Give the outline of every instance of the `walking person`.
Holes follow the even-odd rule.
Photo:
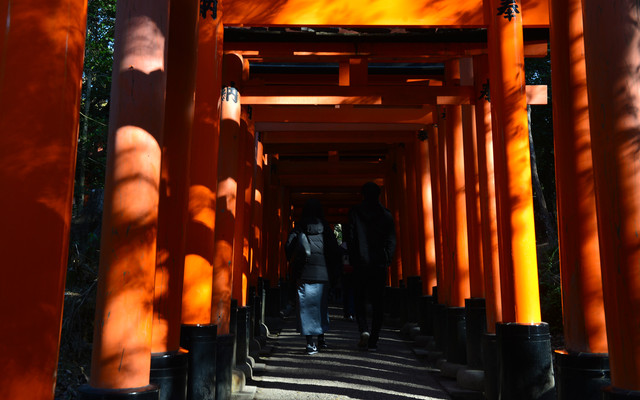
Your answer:
[[[379,203],[380,187],[373,182],[368,182],[361,188],[362,202],[351,209],[349,213],[348,244],[350,263],[354,266],[355,282],[355,307],[356,319],[360,334],[359,347],[373,351],[377,350],[377,344],[383,320],[384,289],[387,281],[388,268],[393,259],[396,243],[396,239],[394,222],[391,212]],[[366,307],[367,301],[371,302],[372,312],[371,330],[369,330]]]
[[[310,355],[318,352],[318,348],[323,349],[328,348],[324,334],[329,328],[328,305],[329,285],[337,276],[341,260],[337,240],[328,222],[324,219],[322,205],[318,199],[310,199],[304,205],[300,221],[296,222],[292,231],[289,235],[285,247],[285,251],[289,260],[297,290],[297,300],[298,322],[301,335],[306,336],[306,353]],[[317,336],[317,343],[312,339]]]

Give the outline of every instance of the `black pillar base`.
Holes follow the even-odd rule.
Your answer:
[[[502,323],[496,325],[498,352],[499,378],[500,398],[505,399],[534,400],[555,400],[556,396],[549,328],[548,324],[544,323],[534,324]]]
[[[159,389],[159,400],[183,400],[187,398],[187,374],[189,362],[189,353],[183,350],[164,353],[152,353],[151,360],[150,383],[156,385]]]
[[[466,321],[466,336],[467,364],[470,369],[483,370],[481,344],[482,336],[486,331],[486,307],[484,298],[471,298],[465,299]]]
[[[236,345],[236,363],[237,365],[246,363],[249,353],[250,331],[250,308],[245,306],[237,307]]]
[[[422,281],[420,276],[408,276],[407,279],[407,322],[419,322],[419,316],[418,305],[419,299],[422,295]]]
[[[481,347],[482,345],[482,355],[484,370],[484,395],[487,400],[498,400],[499,391],[498,376],[497,338],[495,333],[485,333],[482,337]]]
[[[217,325],[197,325],[182,325],[181,330],[181,346],[189,351],[189,365],[187,385],[187,400],[215,400],[216,376],[217,336]]]
[[[432,305],[436,302],[433,296],[427,296],[420,296],[418,305],[419,313],[419,319],[418,323],[420,330],[421,335],[429,336],[433,336],[433,319],[432,315],[433,309]]]
[[[447,332],[446,317],[445,311],[447,307],[443,304],[436,304],[434,310],[434,337],[436,348],[444,352],[445,348],[445,341],[447,336]]]
[[[558,400],[568,400],[578,398],[582,400],[602,400],[602,389],[611,384],[610,379],[609,360],[607,354],[580,353],[568,353],[564,351],[555,351],[555,357],[557,364],[556,377],[557,385]]]
[[[106,389],[94,388],[88,385],[82,385],[79,389],[79,399],[82,400],[159,400],[159,391],[158,387],[154,385],[150,385],[138,388],[116,389]]]
[[[603,394],[602,398],[605,400],[629,400],[640,399],[640,391],[635,391],[622,389],[611,386],[607,386],[609,387],[604,388],[602,394]]]
[[[235,346],[235,334],[217,335],[217,357],[216,380],[216,400],[227,400],[231,399],[232,378],[233,374],[233,367],[235,364],[235,355],[236,351]]]
[[[465,365],[467,361],[466,354],[466,332],[465,307],[447,307],[445,310],[445,317],[447,333],[445,337],[445,357],[449,363]]]

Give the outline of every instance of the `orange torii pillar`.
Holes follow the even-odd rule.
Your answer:
[[[264,197],[265,182],[264,175],[264,149],[261,141],[259,132],[255,132],[255,161],[253,165],[253,180],[251,210],[251,221],[250,244],[251,257],[250,270],[250,281],[255,283],[256,290],[254,304],[255,308],[254,315],[256,319],[255,326],[261,329],[255,331],[254,334],[262,336],[266,336],[266,331],[264,323],[265,319],[265,303],[264,260],[263,255],[264,251],[263,218],[264,209],[263,205]]]
[[[603,301],[601,269],[591,146],[586,74],[584,56],[582,9],[580,0],[550,1],[551,15],[551,46],[553,90],[554,150],[556,175],[560,268],[561,273],[565,350],[555,352],[558,365],[556,373],[559,399],[579,398],[584,399],[602,399],[600,388],[610,383],[609,376],[607,339]]]
[[[33,1],[3,2],[0,11],[0,20],[6,21],[0,37],[0,88],[0,175],[2,222],[0,230],[0,252],[3,258],[0,285],[0,312],[3,327],[0,336],[0,347],[3,361],[0,367],[0,398],[44,400],[53,399],[57,368],[64,297],[79,121],[79,111],[86,24],[86,2],[74,0],[56,0],[43,3]]]
[[[490,55],[490,92],[496,118],[491,122],[494,129],[494,157],[497,179],[496,183],[499,203],[502,254],[501,263],[501,287],[503,299],[503,323],[496,326],[497,336],[499,379],[499,389],[501,398],[542,399],[555,396],[549,329],[548,324],[541,322],[534,223],[524,68],[522,17],[519,3],[494,0],[484,1],[489,10],[489,33],[488,47]],[[514,300],[509,301],[511,292]]]
[[[409,241],[409,254],[408,254],[410,269],[406,275],[405,281],[407,289],[408,307],[408,316],[410,321],[414,322],[418,322],[418,303],[419,299],[422,295],[421,264],[420,247],[425,248],[419,240],[420,235],[419,230],[418,206],[419,202],[417,189],[416,172],[416,162],[417,136],[412,143],[405,143],[404,154],[404,176],[405,188],[404,193],[407,218],[407,233]]]
[[[197,31],[198,1],[190,0],[186,2],[172,2],[170,11],[166,91],[158,213],[158,221],[152,338],[151,381],[160,388],[160,400],[178,400],[187,398],[187,391],[199,390],[208,381],[205,370],[206,365],[201,364],[189,374],[189,385],[187,385],[187,370],[189,362],[187,354],[181,347],[181,318],[188,194],[190,153],[197,57]]]
[[[482,258],[482,238],[480,214],[479,193],[478,159],[476,138],[475,107],[471,104],[461,106],[462,110],[465,194],[467,220],[470,294],[470,298],[465,299],[467,351],[467,366],[471,371],[465,371],[465,376],[460,376],[458,382],[462,385],[474,389],[482,390],[482,379],[477,379],[482,373],[473,371],[481,371],[483,367],[481,347],[482,337],[486,330],[486,324],[484,270]],[[460,58],[461,86],[473,86],[473,61],[471,57]]]
[[[407,278],[414,275],[413,273],[415,266],[411,256],[412,246],[410,236],[408,208],[407,205],[407,186],[405,156],[405,150],[403,145],[397,145],[395,149],[395,185],[394,196],[395,205],[398,210],[399,216],[399,224],[397,229],[400,233],[398,243],[402,264],[401,274],[399,278],[400,284],[406,288],[407,282]]]
[[[182,301],[182,323],[188,325],[211,324],[211,317],[215,222],[217,182],[217,164],[220,124],[220,95],[222,68],[223,26],[220,6],[215,14],[206,9],[203,17],[202,10],[198,22],[198,52],[193,129],[191,145],[189,197],[188,202],[188,218],[186,230],[185,268]]]
[[[433,217],[434,239],[436,276],[435,274],[436,283],[435,290],[433,293],[436,303],[444,305],[442,288],[443,284],[443,270],[444,260],[442,230],[442,208],[441,204],[442,198],[441,192],[442,190],[441,181],[439,149],[439,138],[438,127],[432,124],[427,131],[427,140],[431,181],[431,185]]]
[[[465,189],[465,183],[462,118],[460,105],[445,106],[446,114],[446,151],[447,173],[447,190],[449,201],[448,225],[450,260],[450,299],[446,313],[447,332],[445,346],[445,357],[449,364],[466,364],[466,352],[465,301],[470,296],[468,243]],[[447,85],[459,85],[460,73],[458,60],[445,62],[445,77]]]
[[[421,217],[419,226],[421,233],[420,237],[423,238],[423,242],[418,245],[422,248],[421,253],[424,254],[424,260],[421,260],[421,268],[420,272],[423,286],[423,292],[427,295],[433,295],[433,288],[437,285],[436,272],[436,253],[434,227],[434,207],[433,192],[434,179],[432,175],[431,162],[429,152],[428,142],[429,134],[425,131],[420,131],[418,137],[416,144],[416,179],[420,201],[418,205]]]
[[[430,163],[429,151],[427,142],[429,135],[426,130],[422,130],[418,133],[415,145],[415,166],[418,197],[419,230],[421,261],[421,275],[423,295],[419,298],[418,319],[421,334],[427,336],[433,336],[433,315],[435,308],[434,288],[437,284],[436,253],[434,231],[434,212],[432,196],[432,186],[433,182]]]
[[[396,151],[390,150],[389,159],[386,168],[384,185],[382,190],[387,203],[387,207],[393,215],[396,233],[397,243],[401,243],[402,237],[400,227],[400,213],[398,205],[398,198],[392,194],[397,192],[398,179],[396,177],[397,164],[396,166]],[[393,260],[389,270],[389,283],[390,287],[398,288],[402,277],[402,266],[403,264],[401,254],[402,252],[399,245],[397,245]]]
[[[156,248],[157,221],[160,181],[161,153],[165,103],[166,71],[166,39],[168,35],[169,3],[143,3],[121,0],[117,6],[113,69],[108,148],[95,324],[90,385],[82,388],[81,399],[118,398],[124,394],[134,393],[141,398],[148,398],[157,388],[149,385]]]
[[[590,125],[602,271],[605,312],[612,386],[605,391],[605,399],[640,398],[640,277],[638,273],[640,262],[640,158],[639,154],[640,128],[637,110],[640,106],[638,68],[639,70],[638,44],[640,16],[637,2],[627,1],[583,1],[585,51]]]
[[[475,107],[478,165],[479,197],[480,201],[482,239],[482,258],[484,274],[486,322],[486,333],[482,339],[483,366],[485,373],[484,380],[485,384],[484,391],[488,399],[497,399],[497,370],[496,323],[502,320],[502,309],[500,283],[498,228],[496,205],[491,108],[489,101],[489,80],[488,55],[474,56],[474,82],[476,103]]]

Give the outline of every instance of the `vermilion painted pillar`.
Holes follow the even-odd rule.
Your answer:
[[[503,323],[496,326],[499,370],[498,379],[499,390],[501,398],[541,399],[554,397],[555,393],[550,340],[548,325],[540,321],[540,305],[538,285],[536,244],[533,209],[531,171],[527,115],[521,6],[519,2],[489,0],[490,11],[488,48],[490,53],[490,90],[496,118],[491,120],[494,131],[494,156],[499,204],[502,256],[500,262],[501,274],[501,287],[503,299],[510,300],[509,295],[513,292],[513,301],[503,301]]]
[[[487,324],[487,332],[495,335],[495,323],[502,320],[502,308],[500,284],[500,272],[498,234],[498,227],[496,211],[496,202],[494,168],[492,123],[491,116],[491,105],[489,101],[489,82],[488,57],[485,55],[474,57],[474,76],[476,99],[475,107],[478,165],[479,191],[482,231],[482,257],[484,269],[485,296]]]
[[[450,207],[448,189],[448,183],[446,148],[446,131],[448,122],[446,118],[441,118],[437,132],[438,165],[440,189],[441,234],[442,242],[442,287],[439,281],[438,298],[439,304],[451,305],[451,277],[453,269],[449,222],[449,213]],[[440,107],[439,114],[445,114],[445,109]]]
[[[482,238],[479,202],[478,170],[476,136],[475,109],[474,105],[462,105],[462,115],[464,162],[464,173],[468,242],[468,251],[470,294],[470,298],[484,298],[484,273],[482,259]],[[473,86],[473,63],[471,58],[462,58],[460,60],[461,86]]]
[[[166,73],[166,39],[168,35],[169,2],[132,1],[120,0],[117,5],[108,147],[97,298],[90,385],[94,389],[114,389],[145,388],[149,382],[158,206],[160,179],[161,148],[164,117]]]
[[[403,279],[403,264],[401,243],[403,239],[402,232],[400,227],[402,223],[399,202],[399,196],[387,192],[387,200],[389,204],[389,208],[393,214],[396,233],[397,243],[398,243],[390,270],[390,281],[392,287],[399,287],[400,280]],[[385,180],[385,188],[392,188],[393,192],[397,193],[398,189],[399,180],[397,177],[397,165],[398,155],[396,150],[392,149],[390,152],[390,163],[388,173],[387,171],[388,176]]]
[[[436,243],[434,231],[434,215],[436,211],[432,200],[434,180],[432,175],[431,163],[427,139],[431,137],[427,132],[421,132],[421,136],[416,144],[417,160],[416,165],[417,181],[420,194],[419,198],[420,200],[419,208],[421,212],[420,227],[424,241],[420,245],[424,259],[421,263],[421,275],[423,287],[423,293],[427,295],[432,295],[432,288],[437,285],[436,272]]]
[[[640,160],[639,152],[640,128],[637,110],[640,106],[640,82],[638,75],[640,60],[638,49],[640,16],[637,2],[631,1],[583,1],[585,52],[589,100],[589,112],[602,271],[603,286],[611,377],[613,386],[604,398],[640,397],[640,277],[639,273],[640,257]]]
[[[407,226],[407,230],[409,249],[409,269],[406,276],[420,276],[420,252],[418,246],[418,209],[415,165],[416,161],[415,154],[415,149],[416,143],[409,144],[404,152],[404,170],[406,190],[404,191],[408,222]]]
[[[3,194],[0,198],[0,252],[3,258],[0,283],[0,312],[3,327],[0,334],[0,350],[3,360],[0,366],[0,398],[45,400],[53,398],[57,367],[66,273],[79,120],[80,97],[86,25],[86,2],[74,0],[57,0],[44,3],[31,1],[3,2],[0,6],[0,18],[4,23],[0,37],[0,132],[0,184]]]
[[[431,194],[433,214],[434,243],[435,251],[435,259],[437,291],[437,299],[438,303],[442,303],[443,269],[444,258],[443,251],[441,200],[441,190],[439,157],[438,150],[439,146],[438,142],[439,138],[438,132],[438,128],[432,125],[427,131],[428,136],[427,140],[429,159],[429,165],[431,173]]]
[[[185,247],[185,237],[189,180],[189,170],[197,58],[197,30],[198,2],[191,0],[183,2],[171,2],[171,10],[168,62],[167,89],[166,98],[159,199],[154,302],[153,311],[152,353],[177,352],[180,348],[180,336]]]
[[[259,133],[256,133],[256,161],[254,164],[254,180],[252,208],[252,231],[251,235],[252,247],[254,255],[252,259],[251,272],[252,282],[256,282],[258,277],[265,277],[265,264],[263,255],[266,243],[264,242],[265,237],[263,232],[265,185],[264,150],[262,142],[259,137]]]
[[[415,270],[414,259],[411,252],[413,251],[410,235],[411,230],[410,227],[407,195],[407,175],[405,151],[404,147],[397,146],[396,151],[396,187],[395,196],[396,206],[399,212],[400,221],[399,229],[400,235],[399,246],[402,263],[402,269],[400,278],[406,286],[407,281],[407,277],[412,276],[412,272]]]
[[[212,284],[214,257],[214,235],[215,229],[218,156],[220,119],[220,96],[221,90],[223,29],[222,18],[222,10],[218,7],[215,20],[211,12],[205,13],[204,18],[201,13],[198,20],[198,59],[196,75],[196,87],[191,154],[188,208],[189,213],[186,231],[186,248],[182,308],[182,324],[207,324],[211,323]]]
[[[447,188],[449,199],[449,206],[448,223],[450,242],[450,249],[452,256],[451,302],[449,305],[453,307],[464,307],[464,300],[469,297],[470,290],[469,281],[469,263],[465,187],[465,182],[462,119],[460,106],[446,106],[446,143],[447,169]],[[447,84],[457,84],[460,78],[458,61],[448,61],[446,65]]]
[[[236,207],[238,176],[238,162],[240,141],[241,101],[239,90],[227,84],[231,82],[240,83],[243,63],[241,57],[234,54],[224,55],[223,88],[221,98],[221,116],[218,161],[218,179],[216,205],[215,254],[214,258],[211,315],[211,323],[218,325],[218,334],[229,334],[229,316],[232,293],[232,279],[234,235],[236,223]]]
[[[608,372],[607,355],[591,353],[608,353],[602,289],[602,281],[591,146],[586,74],[584,56],[582,9],[580,0],[561,0],[550,2],[551,20],[551,46],[553,91],[554,149],[555,163],[560,266],[561,276],[565,350],[556,353],[559,399],[567,399],[575,395],[585,399],[603,397],[598,389],[608,380],[590,378],[588,374],[598,366]],[[581,371],[581,379],[574,379],[575,371]]]

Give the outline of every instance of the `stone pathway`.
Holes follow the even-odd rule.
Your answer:
[[[268,356],[261,357],[260,362],[265,364],[264,371],[255,371],[253,380],[246,384],[257,387],[253,396],[254,400],[266,400],[289,399],[295,400],[316,399],[328,400],[357,399],[369,400],[384,399],[452,399],[424,364],[416,358],[408,342],[401,339],[398,330],[384,328],[378,343],[379,350],[375,352],[359,350],[356,345],[359,336],[355,322],[342,319],[339,308],[331,308],[331,330],[326,335],[329,348],[314,355],[307,355],[304,351],[305,339],[295,332],[295,318],[287,318],[283,323],[282,330],[276,335],[272,334],[266,343],[272,350]]]

